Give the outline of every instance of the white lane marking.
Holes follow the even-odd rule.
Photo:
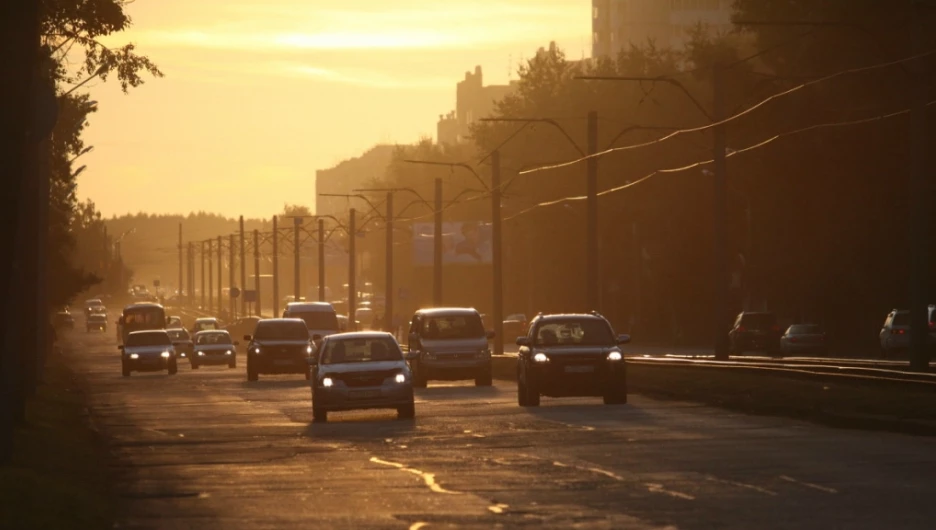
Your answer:
[[[720,478],[712,476],[706,476],[706,479],[712,482],[720,483],[754,491],[770,496],[777,496],[777,493],[773,491],[754,485]]]
[[[616,474],[606,470],[600,468],[594,467],[586,467],[585,470],[593,472],[599,474],[604,475],[615,480],[620,481],[624,481],[624,478]]]
[[[433,492],[447,494],[462,494],[459,492],[448,490],[440,486],[435,480],[435,474],[424,472],[418,469],[410,468],[403,464],[399,463],[382,460],[376,457],[371,457],[371,462],[396,468],[408,472],[412,473],[422,478],[424,482]]]
[[[419,530],[429,525],[425,522],[416,522],[418,523],[413,523],[409,528],[409,530]]]
[[[831,494],[837,494],[839,490],[827,487],[812,483],[801,481],[785,475],[783,475],[778,478],[785,481],[797,484],[820,491]]]
[[[695,497],[691,495],[679,492],[666,489],[662,484],[650,483],[645,484],[650,492],[655,493],[665,494],[673,497],[682,499],[687,500],[695,500]]]
[[[505,510],[510,506],[506,505],[508,504],[498,503],[488,507],[488,510],[496,514],[503,514]]]

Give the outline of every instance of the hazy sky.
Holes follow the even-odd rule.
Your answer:
[[[486,84],[505,83],[517,64],[553,39],[575,59],[589,52],[590,3],[583,0],[474,0],[463,2],[436,0],[197,0],[138,0],[126,7],[134,22],[132,30],[107,40],[112,45],[134,42],[159,65],[167,77],[150,81],[124,96],[115,80],[86,84],[99,106],[85,140],[96,148],[79,161],[89,166],[79,179],[79,196],[92,199],[106,216],[140,211],[174,213],[202,210],[232,215],[269,216],[280,210],[286,201],[314,206],[314,174],[379,143],[413,143],[423,136],[434,136],[438,116],[455,108],[455,84],[476,65],[482,65]]]

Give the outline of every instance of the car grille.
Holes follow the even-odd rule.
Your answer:
[[[474,359],[478,356],[473,352],[459,352],[457,353],[439,353],[435,354],[436,358],[442,360],[461,360]]]
[[[343,381],[349,387],[359,387],[380,386],[388,378],[399,372],[396,370],[385,370],[381,371],[356,372],[352,373],[336,374],[331,377]]]
[[[288,358],[305,357],[306,353],[307,345],[280,345],[276,346],[261,347],[262,354],[267,354],[272,358],[284,359]]]

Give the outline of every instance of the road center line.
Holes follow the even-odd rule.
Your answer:
[[[653,493],[659,493],[686,500],[695,500],[694,496],[687,494],[666,489],[663,484],[651,483],[647,483],[646,485],[649,491]]]
[[[510,506],[506,505],[508,504],[498,503],[488,507],[488,510],[496,514],[503,514],[505,510]]]
[[[409,530],[419,530],[429,525],[425,522],[417,522],[412,524],[409,528]]]
[[[462,494],[459,492],[448,490],[440,486],[435,480],[435,474],[424,472],[420,470],[408,467],[401,463],[392,462],[383,460],[376,457],[371,457],[370,461],[379,464],[396,468],[416,475],[422,478],[425,483],[433,492],[447,494]]]
[[[797,484],[813,489],[827,493],[832,494],[837,494],[839,490],[827,487],[812,483],[801,481],[785,475],[783,475],[778,478],[785,481]]]
[[[722,479],[712,476],[705,476],[708,481],[730,485],[758,492],[770,496],[777,496],[777,493],[773,491],[754,485],[740,482]]]

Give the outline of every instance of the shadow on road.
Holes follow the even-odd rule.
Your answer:
[[[258,381],[252,382],[244,380],[239,384],[243,388],[253,390],[274,390],[308,388],[309,382],[300,377],[299,379],[264,379],[262,378]]]
[[[410,434],[416,431],[418,420],[399,420],[396,416],[396,411],[388,410],[366,410],[330,413],[327,423],[310,423],[304,431],[304,436],[320,440],[345,441],[359,441],[364,440],[370,442],[381,439],[389,439]]]

